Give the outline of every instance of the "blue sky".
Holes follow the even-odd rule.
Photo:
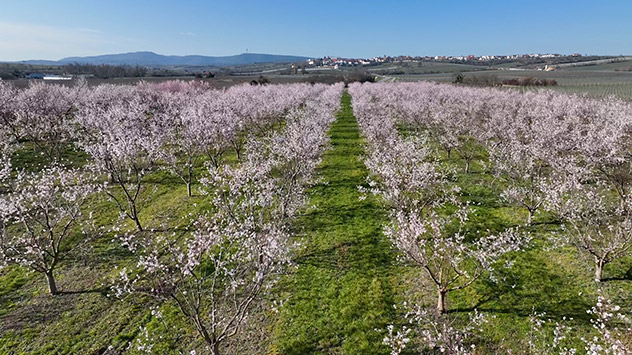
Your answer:
[[[384,55],[465,55],[534,53],[632,54],[632,0],[576,1],[492,1],[409,1],[405,0],[377,1],[336,0],[302,1],[252,0],[248,1],[84,0],[2,0],[0,4],[0,60],[47,59],[145,50],[170,55],[231,55],[246,52],[313,56],[370,57]]]

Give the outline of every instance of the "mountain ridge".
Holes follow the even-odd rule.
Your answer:
[[[63,58],[57,61],[51,60],[31,60],[19,61],[15,63],[47,65],[64,65],[73,63],[98,65],[102,64],[113,65],[165,66],[221,66],[240,65],[260,63],[278,63],[301,62],[310,58],[308,57],[289,55],[284,55],[253,53],[245,53],[229,56],[214,56],[192,55],[179,56],[177,55],[163,55],[148,51],[132,52],[79,57],[77,56]]]

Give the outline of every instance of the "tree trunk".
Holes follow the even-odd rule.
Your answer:
[[[209,349],[211,354],[216,355],[220,355],[219,346],[219,342],[215,336],[216,335],[211,336],[204,325],[200,319],[197,313],[193,315],[190,315],[191,319],[195,325],[199,335],[201,335],[207,346],[207,349]],[[195,309],[194,312],[198,312]],[[182,306],[180,309],[182,310]]]
[[[135,212],[134,215],[133,219],[137,227],[140,232],[144,232],[143,231],[142,225],[141,225],[137,214]]]
[[[445,303],[446,299],[447,291],[439,290],[438,289],[438,294],[437,311],[439,315],[446,313],[446,307]]]
[[[469,174],[470,168],[470,161],[466,159],[465,161],[465,165],[464,172],[465,174]]]
[[[50,295],[57,295],[58,293],[54,277],[53,272],[51,269],[49,272],[48,270],[45,274],[47,281]]]
[[[139,231],[142,232],[143,230],[142,226],[139,220],[138,213],[136,209],[135,203],[134,201],[130,199],[129,201],[130,207],[130,216],[131,218],[135,223]]]
[[[188,175],[186,185],[187,183],[187,189],[188,197],[191,197],[192,195],[192,190],[191,188],[193,176],[193,167],[191,162],[189,161],[187,168]]]
[[[450,159],[451,157],[451,149],[447,149],[447,159]]]
[[[241,151],[240,147],[236,146],[234,148],[236,155],[238,161],[241,161]]]
[[[528,209],[528,216],[527,225],[530,226],[532,225],[533,215],[534,217],[534,212],[530,209]]]
[[[597,282],[601,282],[603,277],[603,268],[605,264],[606,263],[602,260],[597,258],[595,258],[595,281]]]

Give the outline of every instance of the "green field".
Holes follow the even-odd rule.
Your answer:
[[[494,76],[501,80],[516,78],[532,77],[557,80],[558,85],[544,88],[550,90],[573,94],[585,94],[591,97],[602,98],[612,95],[628,101],[632,101],[632,72],[626,71],[615,71],[614,69],[629,65],[632,61],[628,61],[594,66],[571,67],[551,72],[532,70],[490,70],[475,72],[462,71],[463,76]],[[424,80],[445,83],[453,82],[455,74],[447,73],[437,73],[424,75],[393,75],[399,81],[415,81]],[[539,90],[544,89],[534,87],[528,89]]]
[[[629,59],[630,57],[625,58],[629,58],[625,60],[619,60],[612,62],[593,64],[595,65],[583,65],[566,68],[566,70],[573,71],[623,71],[623,72],[632,70],[632,59]]]
[[[387,75],[402,75],[421,74],[444,73],[454,73],[468,71],[476,71],[489,69],[487,66],[466,64],[449,63],[439,62],[404,62],[402,63],[387,63],[375,66],[367,67],[365,68],[367,72],[374,74]]]

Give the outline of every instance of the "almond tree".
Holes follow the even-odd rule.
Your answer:
[[[551,337],[545,326],[548,323],[553,323],[552,319],[545,319],[546,312],[538,313],[534,311],[529,317],[530,329],[529,334],[528,345],[530,354],[547,354],[554,353],[562,355],[571,355],[575,354],[577,350],[567,344],[569,339],[573,333],[573,329],[562,322],[556,321]],[[574,319],[563,315],[562,321],[571,321]]]
[[[127,235],[122,237],[126,246],[139,257],[138,271],[129,272],[125,269],[121,274],[123,283],[117,287],[118,294],[144,292],[162,300],[171,300],[190,322],[207,346],[210,353],[219,354],[223,343],[240,331],[252,306],[288,260],[289,251],[287,221],[281,218],[276,181],[270,176],[273,165],[269,161],[253,159],[252,149],[259,149],[249,145],[247,159],[242,167],[234,168],[224,166],[219,169],[209,166],[210,178],[202,180],[212,197],[217,209],[208,215],[199,217],[193,225],[193,233],[185,229],[170,236],[161,234]]]
[[[0,194],[9,188],[9,184],[12,172],[12,165],[11,161],[13,155],[20,147],[19,139],[20,137],[17,126],[15,113],[17,105],[17,92],[13,86],[0,81]]]
[[[591,320],[592,325],[598,335],[588,339],[582,338],[586,345],[585,349],[588,354],[593,355],[607,354],[620,355],[630,354],[632,351],[632,323],[628,317],[621,311],[621,307],[616,305],[612,304],[611,300],[599,294],[596,305],[586,312],[596,318]],[[622,329],[622,327],[612,326],[616,322],[622,323],[628,329]]]
[[[379,194],[384,202],[392,209],[396,211],[407,211],[413,209],[421,212],[444,203],[451,191],[446,186],[446,174],[441,173],[432,159],[431,153],[423,139],[413,138],[402,141],[398,139],[376,144],[369,148],[369,153],[365,161],[365,165],[379,180],[382,186],[372,190],[375,194]]]
[[[492,265],[506,253],[519,250],[529,240],[511,230],[492,236],[481,237],[473,242],[467,242],[464,228],[467,218],[467,205],[463,206],[457,199],[458,188],[451,187],[446,174],[439,171],[423,139],[415,138],[402,140],[394,133],[395,127],[391,124],[378,124],[382,115],[376,114],[380,109],[371,110],[370,96],[359,94],[357,107],[362,108],[358,116],[361,126],[369,138],[369,154],[365,161],[365,165],[376,178],[379,183],[372,183],[371,191],[381,197],[390,210],[391,222],[384,230],[395,246],[411,261],[423,269],[437,288],[437,310],[440,315],[446,312],[446,298],[449,292],[468,287],[485,273],[492,269]],[[437,213],[442,209],[456,208],[456,212],[446,215]],[[372,133],[371,130],[386,130],[387,134]],[[354,94],[361,90],[354,86]]]
[[[69,88],[64,86],[36,83],[18,93],[15,114],[15,131],[19,137],[34,145],[35,149],[40,153],[50,162],[59,160],[64,149],[70,146],[73,134],[72,119],[76,104],[75,102],[79,88]]]
[[[391,355],[397,355],[401,353],[407,348],[409,343],[414,343],[418,341],[423,353],[429,350],[433,353],[438,352],[442,354],[457,355],[477,354],[473,341],[482,338],[483,326],[489,319],[477,311],[464,322],[461,318],[436,315],[438,314],[416,304],[412,305],[404,304],[407,309],[405,316],[405,324],[401,331],[395,331],[393,324],[387,327],[388,332],[382,342],[391,348]],[[412,339],[414,334],[418,335],[417,339]]]
[[[437,311],[440,315],[446,312],[446,299],[449,293],[470,286],[486,272],[492,271],[492,265],[508,252],[519,251],[528,240],[511,229],[497,235],[481,237],[473,242],[467,242],[464,227],[467,216],[467,208],[460,208],[453,214],[447,217],[443,217],[434,212],[426,213],[422,217],[420,213],[414,210],[410,213],[398,212],[394,219],[385,231],[395,245],[409,260],[423,269],[437,288]],[[454,223],[458,226],[454,232],[450,228]]]
[[[159,156],[161,163],[165,163],[162,168],[178,176],[187,185],[187,195],[192,197],[192,186],[194,179],[194,169],[211,147],[218,144],[216,136],[220,126],[222,133],[231,130],[230,122],[223,121],[218,123],[209,107],[217,107],[220,91],[210,90],[208,84],[200,82],[167,81],[160,83],[140,83],[137,87],[141,97],[141,101],[148,104],[147,108],[158,125],[163,128],[164,143]],[[210,154],[210,159],[217,159],[216,154]],[[219,154],[223,153],[223,149]]]
[[[590,322],[594,332],[588,337],[580,337],[584,344],[584,349],[587,354],[594,355],[610,354],[617,355],[629,354],[632,350],[632,334],[631,321],[622,310],[620,306],[615,305],[600,292],[595,305],[585,312],[591,316]],[[552,337],[548,335],[543,325],[551,320],[543,319],[544,313],[530,316],[531,329],[530,333],[529,346],[530,353],[539,354],[549,354],[553,352],[561,354],[577,354],[577,349],[565,345],[573,335],[574,329],[562,322],[555,322]],[[572,321],[572,318],[563,317],[563,321]]]
[[[622,208],[625,208],[632,192],[632,178],[630,172],[632,168],[632,120],[632,106],[620,100],[609,99],[605,101],[588,101],[583,104],[582,111],[578,113],[585,122],[582,126],[575,129],[575,135],[579,136],[578,150],[581,161],[588,168],[592,169],[600,180],[616,193]]]
[[[177,107],[174,111],[166,114],[173,116],[168,139],[165,148],[166,153],[163,157],[170,171],[176,174],[186,183],[189,197],[192,193],[191,187],[194,176],[193,169],[199,163],[204,155],[217,169],[222,163],[222,157],[230,146],[230,142],[236,139],[238,125],[240,121],[228,108],[223,106],[225,102],[218,100],[219,94],[212,91],[196,94],[179,95],[176,99]]]
[[[0,129],[0,194],[4,188],[8,187],[9,180],[11,176],[12,170],[11,158],[13,153],[17,149],[17,145],[14,140],[12,135],[6,130]]]
[[[554,180],[547,190],[547,208],[557,214],[565,224],[565,230],[561,237],[554,240],[560,245],[573,245],[581,252],[586,254],[594,260],[595,270],[595,281],[600,282],[603,278],[603,270],[604,266],[619,258],[629,254],[632,247],[632,215],[630,207],[631,200],[627,200],[624,206],[613,200],[609,190],[598,184],[583,184],[578,179],[579,173],[574,176]]]
[[[18,127],[16,114],[18,99],[18,92],[14,86],[0,80],[0,130],[5,138],[5,142],[10,136],[15,140],[19,139],[20,135]]]
[[[471,162],[476,158],[479,147],[477,141],[473,135],[474,128],[482,125],[476,120],[476,116],[471,112],[473,104],[470,100],[465,100],[461,97],[455,95],[451,95],[445,98],[447,102],[442,102],[441,108],[434,120],[434,128],[438,130],[435,134],[436,138],[447,151],[449,156],[451,150],[455,150],[461,157],[464,161],[463,173],[468,174],[470,171]]]
[[[259,143],[248,143],[244,164],[235,168],[223,166],[218,169],[209,166],[210,177],[202,180],[202,184],[212,197],[216,208],[214,212],[195,221],[193,233],[183,232],[183,235],[161,236],[148,235],[124,237],[124,242],[134,253],[138,254],[140,271],[130,278],[126,271],[122,274],[125,283],[119,287],[119,292],[144,292],[160,299],[173,301],[207,345],[209,352],[219,355],[222,344],[241,330],[250,310],[261,298],[266,289],[271,286],[290,261],[289,223],[303,199],[299,191],[284,191],[280,179],[273,177],[276,165],[269,157],[266,147]]]
[[[77,121],[81,127],[79,145],[92,156],[98,169],[109,176],[109,180],[104,191],[117,205],[122,214],[134,222],[139,231],[143,230],[139,215],[141,208],[138,201],[145,182],[145,177],[151,172],[161,155],[161,149],[166,136],[168,122],[159,120],[149,109],[147,102],[129,88],[112,86],[93,92],[93,95],[77,114]]]
[[[13,191],[0,198],[0,218],[2,222],[2,239],[0,239],[0,256],[4,265],[11,264],[23,265],[46,276],[50,294],[54,295],[58,293],[53,271],[75,246],[69,245],[68,239],[78,232],[77,227],[81,230],[83,241],[92,235],[87,235],[91,214],[84,217],[83,208],[92,193],[99,190],[99,186],[93,183],[89,174],[76,170],[69,170],[55,164],[38,173],[26,174],[19,174],[14,183]]]
[[[199,126],[188,122],[188,118],[184,112],[189,107],[196,102],[197,95],[194,93],[183,93],[167,93],[169,103],[169,109],[157,113],[161,120],[170,122],[169,128],[166,139],[161,158],[166,164],[166,169],[178,176],[186,185],[187,189],[187,196],[192,197],[193,170],[202,153],[201,134],[198,133]]]
[[[282,205],[282,214],[289,217],[294,213],[297,207],[307,202],[298,196],[305,197],[305,188],[311,185],[315,180],[314,174],[317,166],[320,162],[322,153],[326,146],[328,140],[327,131],[334,118],[331,107],[323,105],[309,105],[304,108],[291,110],[286,119],[286,125],[283,131],[274,133],[270,139],[270,149],[271,158],[277,162],[277,170],[281,175],[279,189],[279,194],[285,201]],[[339,96],[333,100],[339,100]]]
[[[545,200],[545,192],[548,181],[548,175],[550,168],[545,157],[539,156],[536,147],[526,145],[516,141],[509,141],[511,142],[501,143],[490,147],[490,159],[493,164],[495,174],[506,182],[508,186],[503,191],[501,195],[508,202],[517,204],[528,211],[527,225],[531,225],[534,215],[541,207]]]

